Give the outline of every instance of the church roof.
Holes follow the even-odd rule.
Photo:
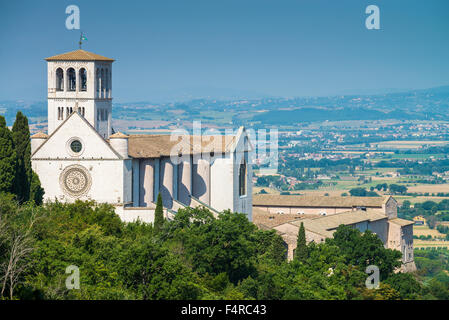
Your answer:
[[[108,137],[111,139],[112,137],[112,139],[115,138],[129,138],[129,136],[119,131],[118,132]]]
[[[342,224],[347,225],[352,225],[366,221],[372,222],[379,220],[388,219],[388,217],[376,211],[372,210],[362,211],[364,210],[359,210],[355,211],[351,211],[339,213],[336,214],[309,219],[291,221],[290,224],[300,227],[300,224],[303,222],[305,229],[324,236],[331,237],[334,231],[338,226]]]
[[[384,201],[384,197],[353,197],[349,196],[345,197],[331,196],[314,196],[292,195],[280,195],[258,194],[253,196],[253,206],[273,206],[296,207],[314,207],[325,208],[329,207],[333,208],[372,207],[377,207],[381,208]]]
[[[297,228],[303,223],[306,230],[325,237],[331,237],[335,231],[341,224],[346,225],[354,225],[363,222],[372,222],[382,220],[388,220],[387,216],[373,209],[364,210],[348,211],[340,213],[312,218],[297,219],[274,226],[274,229],[284,233],[293,232],[296,236],[297,232]],[[290,228],[293,226],[297,227],[294,229]]]
[[[71,61],[105,61],[112,62],[115,60],[110,58],[109,58],[90,52],[80,49],[78,50],[77,50],[61,54],[46,58],[45,60],[48,61],[62,61],[66,60]]]
[[[406,226],[409,225],[414,224],[414,221],[411,221],[399,218],[393,218],[395,219],[390,219],[389,222],[402,226]]]
[[[180,136],[178,140],[171,141],[171,135],[130,135],[128,140],[129,142],[129,147],[128,152],[131,157],[136,158],[158,158],[162,156],[169,156],[173,153],[194,154],[210,152],[221,153],[231,152],[233,144],[235,140],[235,136],[221,136],[217,135],[213,136]],[[196,139],[201,140],[201,149],[199,146]]]
[[[41,131],[31,136],[30,138],[37,138],[37,139],[39,138],[44,139],[48,138],[48,135],[44,133]]]

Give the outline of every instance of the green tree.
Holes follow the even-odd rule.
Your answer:
[[[400,293],[401,299],[420,299],[419,295],[422,289],[420,284],[411,273],[397,273],[393,274],[386,279],[384,283],[389,284],[393,288]]]
[[[411,202],[408,200],[404,200],[403,205],[402,203],[401,209],[407,210],[411,208]]]
[[[400,251],[385,248],[380,238],[369,230],[362,233],[357,229],[355,229],[350,226],[340,225],[335,232],[332,238],[326,239],[326,243],[338,246],[346,258],[346,262],[352,265],[359,266],[361,270],[365,270],[367,266],[372,265],[378,266],[380,271],[381,280],[388,278],[388,276],[392,274],[395,269],[401,266],[401,260],[402,255]]]
[[[281,236],[274,234],[271,240],[271,242],[268,248],[267,253],[267,257],[276,263],[279,264],[285,261],[286,261],[286,257],[287,251],[285,243]]]
[[[12,135],[17,159],[13,191],[16,195],[19,202],[24,202],[29,200],[30,196],[30,184],[32,179],[31,158],[30,131],[29,133],[28,119],[19,111],[16,115],[16,119],[12,128]]]
[[[30,200],[34,201],[36,205],[41,205],[43,202],[43,197],[45,193],[44,189],[41,187],[40,180],[37,174],[33,171],[30,186]]]
[[[161,230],[164,223],[163,209],[163,205],[162,198],[161,194],[159,193],[157,198],[157,202],[155,211],[154,226],[154,234],[159,234]]]
[[[305,261],[308,257],[308,249],[306,241],[305,229],[302,221],[298,232],[297,243],[294,256],[295,260],[300,261]]]
[[[148,241],[141,243],[133,243],[127,251],[123,253],[119,261],[119,274],[123,279],[125,284],[137,292],[139,297],[146,299],[161,299],[165,300],[174,299],[199,299],[200,290],[196,284],[197,280],[196,277],[180,259],[165,248]]]
[[[407,187],[400,185],[394,184],[390,184],[389,187],[390,192],[393,194],[405,194],[407,191]]]
[[[235,284],[244,279],[255,274],[256,270],[257,252],[257,235],[259,231],[255,225],[248,221],[247,216],[241,213],[233,213],[228,210],[220,213],[216,219],[209,210],[205,208],[186,208],[184,209],[179,209],[173,221],[170,222],[168,232],[171,238],[170,241],[177,243],[185,254],[185,258],[191,263],[195,271],[199,274],[209,274],[215,276],[223,272],[226,272],[231,282]]]
[[[358,196],[365,197],[367,192],[365,188],[363,188],[357,187],[359,188],[354,188],[349,191],[351,196]]]
[[[5,118],[2,116],[0,116],[0,192],[13,192],[14,181],[16,169],[16,153],[14,149],[14,145],[12,136],[11,131],[7,128]]]

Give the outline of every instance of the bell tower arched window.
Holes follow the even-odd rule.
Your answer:
[[[99,93],[100,89],[100,73],[99,69],[96,69],[96,75],[95,80],[96,78],[95,82],[96,80],[96,92]]]
[[[56,70],[56,91],[63,91],[64,89],[64,73],[61,67]]]
[[[75,91],[76,89],[76,74],[74,69],[73,68],[69,68],[67,71],[68,87],[68,91]]]
[[[80,90],[81,91],[86,91],[87,89],[87,73],[85,68],[81,68],[79,71]]]
[[[243,196],[246,195],[246,191],[247,187],[246,183],[247,171],[246,161],[244,161],[240,164],[239,169],[239,196]]]
[[[105,81],[104,70],[102,67],[100,75],[101,83],[101,87],[100,92],[101,90],[101,96],[104,97]]]
[[[105,85],[106,97],[108,97],[109,89],[109,73],[108,69],[105,69]]]

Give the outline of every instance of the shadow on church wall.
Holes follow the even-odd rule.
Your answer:
[[[178,187],[178,198],[179,202],[180,202],[189,207],[191,202],[190,193],[187,187],[181,182]]]
[[[173,206],[173,199],[169,191],[165,186],[161,185],[160,187],[160,191],[162,198],[163,206],[169,209],[171,209]]]
[[[207,193],[207,188],[206,184],[204,180],[198,172],[198,165],[194,163],[193,167],[192,182],[192,192],[193,196],[199,199],[202,196]]]

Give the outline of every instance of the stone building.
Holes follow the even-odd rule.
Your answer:
[[[338,227],[343,224],[356,228],[362,232],[369,230],[376,234],[382,241],[385,247],[402,252],[402,271],[412,271],[416,269],[413,252],[413,221],[404,220],[397,217],[397,201],[392,197],[377,197],[373,198],[363,197],[325,197],[283,196],[258,195],[254,197],[253,220],[259,228],[268,229],[275,229],[283,238],[287,246],[288,259],[292,259],[296,245],[300,224],[304,224],[306,235],[306,241],[318,243],[324,242],[326,238],[330,238]],[[288,213],[280,213],[281,210]],[[273,199],[273,204],[269,203]],[[303,213],[306,209],[307,214]],[[322,214],[325,210],[326,214]]]
[[[208,136],[180,134],[174,135],[128,135],[114,131],[112,124],[112,64],[115,60],[82,50],[78,50],[47,58],[48,70],[48,134],[41,132],[31,136],[33,170],[38,174],[45,192],[45,200],[53,201],[72,202],[78,199],[109,203],[116,207],[116,211],[125,222],[140,219],[147,222],[153,222],[156,197],[161,192],[167,217],[184,206],[205,206],[216,212],[228,209],[245,213],[252,220],[252,171],[250,161],[251,144],[245,128],[241,127],[234,135],[220,136]]]
[[[390,198],[374,197],[349,197],[327,196],[305,196],[285,195],[263,194],[258,194],[253,196],[253,207],[272,214],[291,215],[299,215],[305,217],[313,217],[318,215],[325,216],[357,209],[358,208],[364,208],[384,211],[388,201],[390,201]]]

